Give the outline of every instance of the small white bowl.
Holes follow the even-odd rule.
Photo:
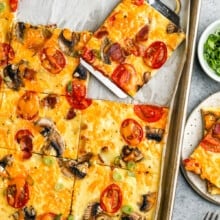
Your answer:
[[[204,45],[209,35],[216,32],[216,30],[220,29],[220,20],[216,20],[216,21],[210,24],[205,30],[202,34],[199,40],[198,47],[198,51],[197,49],[198,54],[198,58],[201,66],[205,73],[214,80],[218,82],[220,82],[220,76],[217,75],[213,69],[210,68],[208,64],[204,57]]]

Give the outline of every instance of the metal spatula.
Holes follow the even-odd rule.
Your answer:
[[[159,0],[148,0],[148,3],[154,8],[166,17],[171,21],[177,26],[179,27],[180,19],[178,15],[172,10],[168,7],[162,2]]]

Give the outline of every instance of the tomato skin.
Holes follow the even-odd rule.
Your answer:
[[[160,41],[155,41],[147,48],[144,54],[143,59],[145,63],[145,64],[154,69],[158,69],[159,68],[166,62],[167,58],[167,47],[164,42]]]
[[[0,66],[2,66],[8,64],[8,62],[14,59],[15,55],[13,48],[8,44],[6,43],[0,43]]]
[[[101,194],[100,199],[100,205],[103,210],[108,213],[114,213],[118,211],[121,207],[122,203],[122,192],[119,186],[113,183],[105,188]]]
[[[206,150],[207,151],[218,153],[220,153],[220,142],[218,138],[213,137],[213,132],[209,133],[208,133],[200,143],[200,146]]]
[[[85,47],[83,51],[82,58],[83,56],[83,59],[89,63],[93,63],[95,60],[95,55],[91,49],[90,51],[90,49]]]
[[[27,203],[29,199],[29,188],[28,183],[24,177],[20,176],[14,178],[10,181],[8,186],[6,192],[7,201],[9,205],[15,208],[20,208],[24,207]]]
[[[143,5],[145,1],[146,0],[133,0],[132,3],[138,6]]]
[[[46,47],[48,48],[44,48],[40,51],[39,55],[42,66],[48,71],[53,74],[58,74],[62,71],[66,64],[65,56],[64,55],[61,51],[51,47]]]
[[[136,85],[136,72],[133,66],[129,64],[125,63],[121,64],[119,64],[114,71],[111,77],[112,80],[121,88],[126,91],[132,90]]]
[[[92,104],[92,100],[87,98],[86,97],[86,88],[84,84],[80,83],[80,81],[76,80],[75,81],[69,82],[66,87],[66,98],[68,102],[74,110],[75,109],[83,110],[87,108]]]
[[[123,138],[129,145],[135,146],[139,144],[142,141],[143,137],[143,130],[141,126],[138,122],[133,119],[126,119],[122,122],[121,126],[120,131]]]
[[[10,0],[9,2],[11,10],[13,11],[11,12],[15,12],[17,10],[18,4],[18,0]]]
[[[151,105],[135,105],[134,107],[134,111],[137,116],[144,121],[149,123],[158,121],[162,118],[164,111],[162,107],[155,106]]]

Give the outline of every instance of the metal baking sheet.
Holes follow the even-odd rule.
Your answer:
[[[191,80],[193,64],[194,63],[195,45],[197,33],[200,11],[201,4],[202,0],[198,0],[196,1],[191,1],[190,16],[190,26],[189,24],[187,59],[182,72],[182,76],[178,88],[177,92],[173,101],[172,115],[170,123],[169,132],[167,142],[166,150],[164,159],[162,176],[161,183],[161,187],[160,204],[158,208],[157,217],[156,219],[161,220],[169,220],[172,218],[172,214],[174,202],[177,179],[177,176],[179,171],[181,150],[182,143],[186,118],[186,113],[188,101]]]
[[[178,50],[175,51],[172,57],[163,68],[139,94],[136,98],[137,101],[169,106],[171,110],[170,114],[169,129],[167,137],[167,142],[166,149],[163,156],[163,162],[159,195],[155,219],[162,220],[171,219],[176,186],[177,176],[179,168],[180,150],[186,114],[186,109],[188,97],[192,66],[194,55],[194,48],[198,22],[201,0],[195,1],[182,1],[183,5],[181,12],[184,16],[182,16],[182,25],[188,37]],[[44,1],[38,1],[34,0],[32,2],[23,0],[21,6],[21,11],[26,12],[24,13],[18,13],[18,20],[38,24],[56,23],[60,27],[67,27],[73,29],[78,28],[79,30],[83,28],[89,27],[95,30],[101,23],[103,16],[106,16],[119,1],[119,0],[110,1],[106,0],[102,0],[100,5],[97,1],[89,1],[90,6],[99,9],[90,14],[89,10],[83,13],[79,10],[80,13],[90,18],[90,22],[85,23],[85,17],[83,20],[76,16],[75,20],[79,21],[77,26],[73,27],[69,16],[75,16],[71,9],[75,7],[69,7],[71,8],[70,13],[60,14],[64,12],[61,9],[66,8],[68,4],[75,4],[76,1],[65,0],[65,2],[57,0]],[[118,100],[110,92],[103,87],[93,78],[91,83],[90,81],[90,89],[89,93],[95,98],[101,99]],[[39,2],[41,2],[45,5],[43,14],[47,15],[46,17],[42,16],[38,19],[39,12],[41,9]],[[46,11],[47,6],[45,6],[53,3],[53,9],[59,9]],[[176,77],[169,78],[171,74],[169,72],[176,72]],[[167,87],[163,83],[168,81],[171,86]],[[133,102],[133,100],[129,98],[125,100],[128,103]],[[89,0],[80,0],[84,6],[87,1]],[[167,1],[163,1],[170,4],[175,3],[175,1]],[[187,51],[188,52],[186,65],[184,66]],[[32,13],[31,8],[35,8],[36,13]],[[112,5],[109,7],[104,7],[107,3]],[[157,84],[158,80],[163,84]],[[182,78],[180,82],[181,71],[182,73]],[[191,18],[190,25],[189,24],[189,18]],[[26,13],[26,17],[23,15]]]

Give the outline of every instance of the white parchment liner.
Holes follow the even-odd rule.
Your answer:
[[[21,0],[17,15],[17,20],[21,21],[28,22],[34,25],[41,24],[55,24],[61,28],[65,27],[75,31],[87,30],[94,31],[100,26],[111,11],[120,1],[118,0],[30,0]],[[173,94],[181,72],[179,68],[184,56],[185,50],[185,43],[181,43],[183,44],[174,52],[172,56],[151,80],[137,94],[134,101],[156,104],[166,106],[170,106]],[[89,84],[88,96],[92,98],[114,100],[123,101],[120,100],[114,95],[104,86],[93,77],[91,76]],[[188,17],[188,1],[182,1],[181,11],[180,16],[181,26],[184,31],[186,30]],[[175,7],[175,1],[167,0],[163,2],[174,9]],[[134,100],[128,97],[124,102],[133,102]]]

